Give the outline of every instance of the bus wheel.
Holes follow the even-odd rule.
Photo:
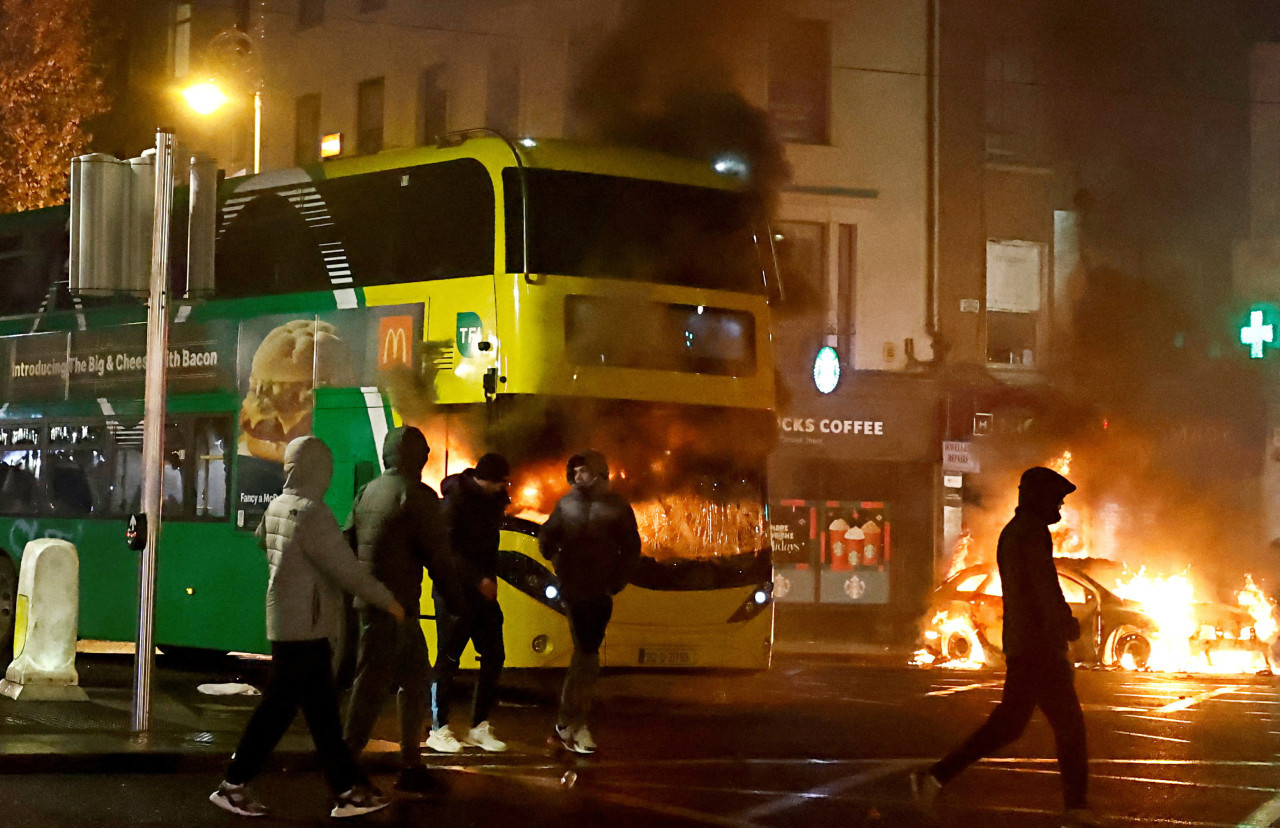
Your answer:
[[[17,570],[8,555],[0,551],[0,658],[4,662],[0,667],[0,674],[13,659],[13,650],[17,585]]]

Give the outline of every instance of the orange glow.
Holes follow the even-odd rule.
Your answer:
[[[1104,662],[1129,669],[1227,674],[1273,670],[1269,655],[1270,646],[1280,637],[1280,609],[1247,574],[1242,588],[1233,592],[1236,606],[1250,617],[1251,622],[1215,598],[1214,590],[1189,567],[1179,572],[1143,567],[1136,572],[1118,568],[1113,582],[1100,584],[1150,618],[1153,626],[1125,626],[1112,631],[1102,645]],[[1116,542],[1108,534],[1116,504],[1103,504],[1094,514],[1087,499],[1065,499],[1061,520],[1050,527],[1056,558],[1110,558]],[[994,557],[996,522],[978,523],[975,537],[967,527],[955,545],[947,577]],[[956,616],[954,612],[935,618],[926,628],[934,640],[927,642],[934,651],[946,653],[943,638],[965,639],[967,647],[978,653],[969,638],[974,619]],[[1068,477],[1074,458],[1069,450],[1043,464]],[[1001,506],[987,514],[992,516],[1012,514],[1017,491],[1009,491]],[[1126,559],[1151,561],[1154,556],[1142,554],[1149,550],[1126,548]],[[1124,646],[1125,638],[1141,641],[1136,647]]]

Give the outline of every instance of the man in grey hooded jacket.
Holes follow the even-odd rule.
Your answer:
[[[269,568],[266,598],[266,625],[272,653],[271,671],[263,697],[249,721],[222,782],[209,799],[217,806],[241,816],[265,816],[268,810],[248,792],[247,784],[256,776],[301,707],[315,743],[334,802],[331,817],[353,817],[377,810],[389,804],[360,772],[342,736],[338,699],[331,670],[330,639],[336,636],[343,620],[343,592],[355,594],[403,621],[405,612],[390,590],[359,565],[323,497],[333,474],[333,455],[325,443],[309,435],[295,439],[287,446],[284,457],[285,484],[282,494],[273,499],[255,533],[266,552]]]

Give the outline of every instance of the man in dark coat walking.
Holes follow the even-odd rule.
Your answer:
[[[357,754],[365,747],[382,706],[391,693],[398,690],[402,770],[396,788],[409,793],[425,793],[433,787],[420,755],[431,669],[420,618],[423,567],[428,569],[437,590],[457,595],[456,577],[448,550],[447,531],[438,495],[420,479],[430,450],[425,437],[416,427],[391,429],[383,444],[384,473],[370,482],[357,494],[346,528],[355,530],[358,560],[377,578],[388,586],[405,609],[408,621],[402,624],[380,608],[361,600],[356,601],[360,629],[355,675],[345,725],[345,739]]]
[[[579,753],[593,753],[597,747],[586,724],[594,685],[599,669],[599,651],[613,607],[612,596],[624,589],[641,554],[641,543],[634,512],[625,499],[609,490],[609,468],[602,453],[590,450],[569,459],[566,472],[572,488],[559,501],[539,534],[540,553],[554,564],[565,604],[574,648],[562,691],[555,733],[567,749]]]
[[[913,797],[925,809],[930,811],[942,787],[971,764],[1016,740],[1024,731],[1036,707],[1045,712],[1054,733],[1064,793],[1064,827],[1075,828],[1100,824],[1087,806],[1087,750],[1083,714],[1074,686],[1074,667],[1068,655],[1069,643],[1079,638],[1081,629],[1062,593],[1053,559],[1053,543],[1048,527],[1060,521],[1063,499],[1077,487],[1060,474],[1046,468],[1033,466],[1022,474],[1019,486],[1019,499],[1015,514],[999,536],[996,558],[1003,587],[1003,645],[1007,666],[1002,699],[985,723],[954,751],[928,769],[914,772],[911,777]]]
[[[432,730],[426,746],[443,753],[457,753],[463,743],[492,752],[506,751],[506,744],[495,736],[488,717],[497,697],[498,679],[504,664],[503,615],[497,599],[498,557],[501,525],[510,499],[507,489],[510,465],[502,455],[491,453],[482,456],[474,467],[444,478],[441,486],[453,560],[457,569],[465,606],[451,607],[447,595],[435,589],[438,643],[435,677],[432,687]],[[468,642],[473,642],[479,661],[470,730],[458,741],[449,726],[450,699],[459,662]]]

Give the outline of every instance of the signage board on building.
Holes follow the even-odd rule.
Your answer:
[[[944,472],[962,472],[975,473],[980,471],[979,461],[973,451],[972,444],[966,441],[943,441],[942,446],[942,467]]]

